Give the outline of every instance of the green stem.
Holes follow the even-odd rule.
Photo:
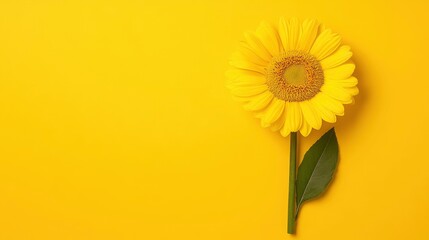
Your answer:
[[[288,234],[294,234],[295,232],[295,193],[296,171],[296,162],[297,140],[297,132],[291,132],[290,137],[290,163],[289,184],[289,192],[288,213]]]

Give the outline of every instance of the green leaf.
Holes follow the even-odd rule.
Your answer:
[[[325,191],[332,179],[338,162],[338,144],[334,128],[332,128],[321,137],[306,153],[303,160],[298,169],[296,185],[297,189],[296,196],[297,200],[296,215],[297,216],[300,209],[305,201],[312,199],[320,195]]]

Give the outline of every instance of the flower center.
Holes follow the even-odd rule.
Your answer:
[[[284,70],[283,78],[286,82],[287,83],[293,85],[300,85],[305,84],[305,83],[307,79],[306,75],[306,71],[305,66],[301,65],[292,65],[290,66]]]
[[[290,51],[273,58],[267,68],[267,82],[268,88],[277,98],[285,100],[285,101],[294,102],[304,101],[312,98],[319,92],[324,80],[323,70],[319,62],[316,58],[309,54],[299,51]]]

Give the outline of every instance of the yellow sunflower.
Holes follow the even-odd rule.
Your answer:
[[[353,97],[358,94],[357,79],[352,75],[356,66],[350,60],[352,53],[349,46],[342,45],[340,36],[327,29],[316,20],[308,19],[302,22],[295,18],[288,20],[281,18],[277,28],[263,21],[255,32],[248,32],[244,34],[245,39],[231,58],[231,69],[227,71],[228,86],[234,96],[239,100],[244,102],[244,108],[256,113],[256,117],[260,118],[262,127],[269,127],[274,131],[279,131],[285,137],[292,132],[300,131],[303,136],[308,136],[312,129],[321,129],[322,120],[332,123],[336,122],[336,117],[344,114],[344,105],[354,102]]]

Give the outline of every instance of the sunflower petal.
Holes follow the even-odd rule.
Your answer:
[[[325,107],[320,103],[319,102],[314,100],[315,99],[311,99],[310,101],[315,109],[318,111],[322,119],[326,121],[327,122],[331,123],[335,123],[337,118],[336,119],[336,115],[331,111]]]
[[[282,46],[285,52],[289,50],[289,32],[290,30],[286,21],[282,16],[279,21],[279,36],[281,40]]]
[[[356,87],[352,87],[350,88],[345,88],[346,91],[353,96],[357,96],[355,95],[359,94],[359,89]]]
[[[249,49],[248,45],[247,45],[243,43],[238,47],[238,50],[231,55],[230,60],[234,61],[235,60],[249,61],[257,65],[264,67],[268,65],[270,63],[268,62]]]
[[[334,85],[324,84],[321,88],[320,90],[333,98],[334,98],[344,103],[345,102],[350,102],[352,97],[344,88],[338,87]]]
[[[289,49],[296,49],[301,33],[301,27],[299,22],[297,18],[292,18],[289,20],[289,24],[288,24],[290,29],[289,34]]]
[[[306,19],[302,24],[302,31],[297,45],[297,49],[305,52],[309,52],[317,36],[319,25],[318,21],[314,19]]]
[[[289,135],[291,131],[287,123],[286,122],[286,121],[289,116],[289,109],[286,108],[286,105],[285,108],[283,115],[285,116],[283,116],[285,120],[285,121],[281,129],[280,130],[281,135],[284,137],[285,137]]]
[[[336,80],[326,79],[324,80],[325,84],[330,84],[346,88],[350,88],[354,87],[358,84],[358,80],[354,77],[350,77],[350,78],[340,80]]]
[[[273,100],[266,110],[261,120],[261,123],[263,127],[267,127],[273,123],[278,119],[279,119],[282,114],[284,109],[285,103],[284,101],[277,98],[274,98]]]
[[[273,95],[270,91],[264,91],[264,92],[260,94],[249,99],[249,102],[246,104],[244,106],[245,109],[251,111],[258,111],[264,109],[270,103],[274,96]]]
[[[286,124],[285,124],[280,131],[280,132],[283,137],[287,137],[290,133],[291,131],[288,129]]]
[[[235,101],[243,103],[247,103],[254,97],[241,97],[235,96],[233,95],[232,97]]]
[[[340,116],[344,115],[344,106],[339,101],[332,98],[323,92],[319,92],[316,96],[314,96],[312,101],[316,101],[327,109],[331,111],[337,115]]]
[[[266,71],[265,68],[259,65],[253,63],[249,61],[235,59],[230,61],[230,65],[240,69],[255,71],[260,73],[265,74]]]
[[[256,31],[256,34],[259,38],[261,42],[271,55],[272,56],[277,56],[280,52],[281,45],[280,44],[278,34],[276,30],[268,23],[264,21],[260,23],[260,25]]]
[[[323,69],[327,69],[331,68],[336,67],[344,63],[351,58],[353,54],[352,53],[349,46],[343,45],[336,51],[331,55],[328,56],[324,59],[320,61],[320,63]]]
[[[230,89],[233,95],[240,97],[249,97],[254,96],[260,94],[264,92],[268,89],[266,85],[258,85],[254,86],[247,86],[233,87]]]
[[[265,75],[261,73],[249,70],[233,68],[229,68],[225,73],[225,75],[228,79],[232,80],[236,80],[234,79],[244,76],[251,75],[249,76],[254,76],[265,77]]]
[[[305,121],[307,121],[309,125],[313,128],[317,129],[317,130],[321,128],[322,122],[322,120],[319,114],[309,101],[310,100],[308,100],[300,102],[300,105]]]
[[[279,131],[284,126],[285,120],[285,109],[283,109],[283,111],[281,115],[270,127],[271,131]]]
[[[228,81],[227,86],[229,88],[231,88],[243,86],[251,86],[262,85],[266,83],[266,78],[262,76],[256,75],[252,75],[248,74],[250,75],[243,75],[237,77],[237,78]]]
[[[329,69],[325,69],[324,71],[324,75],[325,79],[338,80],[348,79],[353,73],[355,69],[355,65],[352,63],[347,63],[337,67]]]
[[[271,60],[272,56],[271,55],[262,43],[258,37],[254,34],[250,32],[246,32],[244,35],[247,45],[251,51],[252,51],[258,56],[267,62]]]
[[[338,34],[334,33],[329,29],[327,29],[322,32],[317,38],[314,43],[310,51],[310,53],[316,57],[319,61],[323,60],[325,58],[335,51],[340,45],[341,43],[341,38]]]
[[[301,127],[302,121],[302,113],[298,102],[286,102],[285,108],[286,108],[287,113],[285,123],[285,125],[288,125],[288,129],[293,132],[297,132]]]
[[[281,18],[279,22],[279,33],[282,44],[285,51],[291,50],[295,50],[301,33],[301,28],[299,22],[297,18],[292,18],[288,21],[287,21],[283,18]]]
[[[307,121],[303,120],[302,125],[300,130],[301,134],[305,137],[309,135],[312,129],[312,128],[308,123]]]

